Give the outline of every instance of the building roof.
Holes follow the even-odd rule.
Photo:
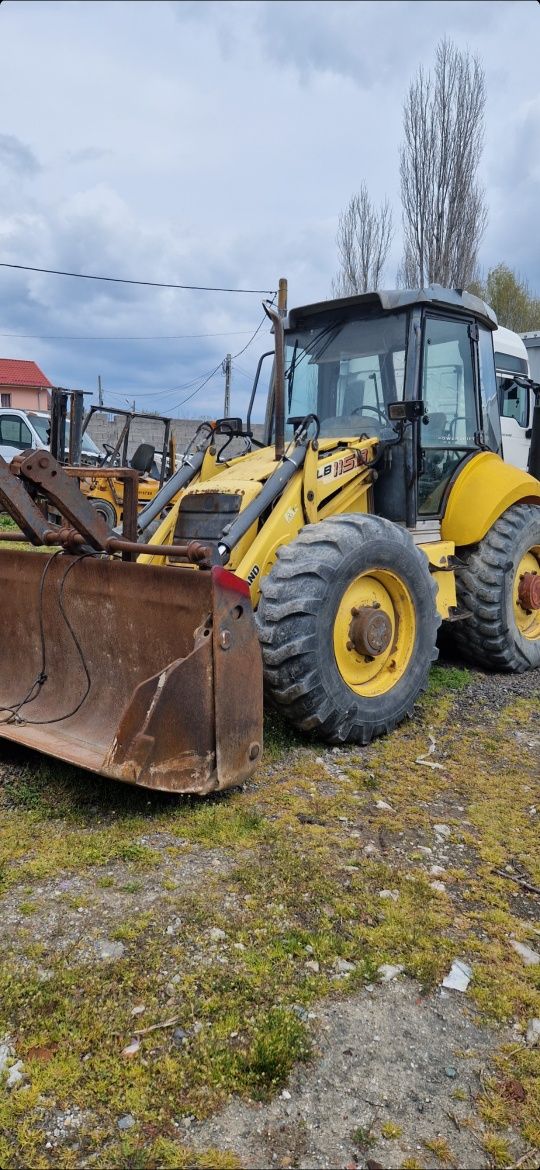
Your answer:
[[[52,388],[52,384],[34,361],[14,359],[0,358],[0,385],[40,388]]]

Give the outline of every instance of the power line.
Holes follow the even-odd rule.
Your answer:
[[[206,385],[222,366],[221,361],[212,372],[210,372],[201,385],[183,400],[171,408],[171,412],[178,409],[198,394]],[[235,354],[230,356],[233,361],[244,353],[252,343],[267,319],[266,312],[249,340],[243,348]],[[274,293],[270,302],[271,306],[275,300],[277,293]]]
[[[250,330],[178,335],[105,336],[93,335],[78,336],[74,335],[37,335],[25,333],[0,333],[0,337],[15,338],[23,338],[62,341],[112,341],[116,342],[133,341],[154,341],[210,338],[243,335],[247,335]]]
[[[171,412],[177,410],[194,397],[202,390],[216,373],[222,369],[222,363],[221,359],[217,366],[208,375],[200,385],[190,394],[180,402],[170,408]]]
[[[207,375],[204,373],[198,375],[190,380],[167,390],[145,390],[140,387],[140,393],[150,397],[165,397],[180,390],[188,389],[193,386]],[[112,390],[107,392],[110,396],[123,397],[126,395],[127,391],[116,391]]]
[[[262,319],[257,328],[250,339],[242,349],[235,354],[232,355],[232,359],[234,360],[243,354],[248,348],[257,335],[264,324],[268,319],[265,313]],[[269,304],[272,305],[275,299],[276,294],[274,294]]]
[[[138,286],[195,291],[201,291],[231,293],[240,293],[252,295],[276,295],[275,290],[261,289],[244,289],[224,287],[201,286],[168,282],[161,282],[124,278],[51,269],[4,262],[0,262],[0,267],[38,273],[72,277],[87,280],[94,280]]]

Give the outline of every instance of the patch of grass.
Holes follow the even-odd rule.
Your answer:
[[[35,903],[29,902],[22,902],[19,906],[19,913],[24,916],[30,916],[36,913],[38,908]]]
[[[471,684],[472,678],[471,671],[466,668],[450,666],[434,665],[431,669],[429,677],[428,690],[428,696],[436,696],[448,691],[453,692],[457,692],[461,691]]]
[[[132,864],[134,868],[145,869],[159,864],[161,860],[161,854],[156,850],[154,850],[145,845],[134,842],[120,845],[117,856],[121,860]]]
[[[359,1126],[352,1131],[350,1138],[351,1142],[358,1148],[362,1150],[367,1150],[374,1142],[374,1138],[370,1128]]]
[[[267,709],[264,715],[264,751],[266,763],[282,761],[284,755],[296,747],[305,747],[306,739],[294,730],[277,712]]]
[[[138,939],[140,935],[144,933],[152,921],[152,913],[148,912],[119,925],[110,930],[110,937],[114,940],[128,943]]]
[[[273,1008],[260,1022],[255,1031],[250,1047],[243,1060],[243,1071],[256,1096],[264,1098],[283,1084],[296,1061],[308,1059],[309,1051],[305,1027],[299,1019],[291,1012],[281,1008]]]
[[[193,805],[187,810],[179,809],[178,814],[179,828],[182,838],[211,847],[242,844],[247,846],[258,841],[262,833],[269,829],[259,811],[246,804],[234,801],[229,797],[221,800],[209,800]]]
[[[395,1140],[402,1135],[402,1127],[391,1121],[386,1121],[381,1126],[381,1136],[387,1140]]]
[[[234,1154],[214,1149],[197,1152],[166,1137],[157,1137],[148,1145],[143,1137],[128,1135],[120,1141],[107,1144],[106,1149],[93,1160],[93,1164],[100,1170],[114,1170],[118,1167],[128,1167],[132,1170],[241,1170],[240,1163]]]
[[[429,1151],[435,1155],[435,1157],[445,1165],[450,1165],[455,1164],[455,1160],[446,1140],[442,1137],[438,1136],[431,1139],[426,1139],[422,1141],[423,1146]]]
[[[482,1142],[483,1147],[490,1159],[491,1166],[498,1168],[504,1168],[510,1166],[513,1160],[511,1154],[507,1141],[495,1134],[489,1133],[484,1135]]]

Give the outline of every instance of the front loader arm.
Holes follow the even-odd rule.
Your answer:
[[[377,439],[346,439],[308,440],[305,431],[277,465],[270,455],[270,450],[258,452],[255,456],[243,456],[229,462],[221,475],[219,467],[215,469],[210,489],[243,496],[243,506],[230,524],[224,514],[222,534],[217,544],[218,560],[223,564],[232,563],[235,572],[249,584],[252,604],[258,604],[261,581],[271,568],[279,547],[291,542],[305,525],[344,512],[364,512],[372,510],[370,495],[372,480],[371,466],[377,449]],[[163,546],[174,540],[181,498],[173,507],[154,536],[155,543]],[[265,480],[255,494],[246,492],[247,470],[252,469]],[[207,489],[202,478],[195,486],[188,489],[189,495],[204,495]],[[247,550],[242,547],[252,527],[256,533]],[[158,563],[157,548],[155,555],[145,555],[141,560]]]

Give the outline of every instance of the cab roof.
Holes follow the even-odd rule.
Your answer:
[[[307,316],[339,310],[375,307],[387,312],[408,308],[418,304],[427,305],[452,311],[461,311],[473,316],[493,331],[497,328],[497,319],[495,313],[484,301],[467,291],[456,289],[447,289],[442,286],[434,284],[422,289],[379,290],[337,299],[330,299],[290,310],[285,325],[289,328],[294,328]]]

